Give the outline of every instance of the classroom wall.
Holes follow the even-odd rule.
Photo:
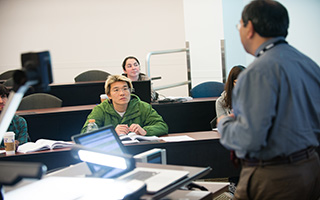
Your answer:
[[[320,38],[318,34],[320,30],[319,22],[320,16],[320,0],[307,0],[303,1],[299,0],[280,0],[278,1],[287,8],[290,20],[288,35],[286,39],[290,44],[311,58],[320,66]],[[226,45],[226,62],[227,74],[235,64],[240,64],[247,66],[253,61],[254,57],[251,55],[245,52],[241,44],[239,34],[235,26],[241,18],[241,13],[245,5],[247,5],[252,0],[223,0],[223,20]]]
[[[222,10],[222,0],[203,0],[199,1],[191,0],[184,0],[184,8],[186,40],[189,41],[190,47],[190,56],[192,79],[192,87],[202,82],[212,80],[222,82],[222,71],[221,46],[221,42],[224,38],[224,28]]]
[[[66,83],[73,82],[73,78],[81,72],[90,69],[100,69],[116,74],[122,73],[120,65],[126,55],[134,55],[138,57],[142,65],[142,71],[145,72],[145,60],[148,52],[162,50],[185,48],[185,42],[189,41],[190,45],[192,86],[202,82],[210,80],[222,81],[222,66],[220,41],[225,40],[225,58],[227,75],[233,65],[240,64],[248,66],[254,58],[243,50],[238,33],[235,26],[240,20],[242,8],[251,0],[160,0],[121,0],[117,1],[105,0],[57,0],[53,1],[33,0],[0,0],[0,73],[10,69],[20,68],[20,54],[24,52],[49,50],[52,58],[53,74],[55,83]],[[288,8],[290,20],[289,34],[287,38],[288,42],[320,64],[320,40],[319,34],[320,0],[279,0]],[[151,77],[162,76],[161,80],[154,81],[153,86],[162,86],[187,80],[186,53],[176,53],[168,55],[157,55],[151,57]],[[160,94],[167,96],[188,96],[188,86],[180,86],[173,89],[160,90]]]
[[[51,55],[54,83],[71,83],[76,75],[89,69],[99,69],[107,71],[113,74],[122,74],[121,62],[127,55],[134,55],[138,57],[142,65],[142,72],[145,72],[145,59],[148,52],[162,50],[185,48],[185,42],[183,0],[172,0],[121,0],[117,1],[107,0],[56,0],[52,1],[34,0],[0,0],[0,73],[9,69],[21,68],[20,54],[25,52],[49,50]],[[178,54],[155,56],[151,58],[151,77],[162,76],[161,80],[154,81],[154,86],[174,83],[187,80],[186,53],[176,53]],[[177,88],[166,90],[166,95],[188,95],[187,86],[182,86]],[[171,73],[175,71],[180,73]]]

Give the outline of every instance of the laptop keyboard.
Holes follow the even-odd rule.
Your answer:
[[[136,180],[144,181],[149,178],[153,176],[154,176],[160,172],[141,171],[138,171],[130,175],[123,179],[124,180],[131,180],[135,179]]]

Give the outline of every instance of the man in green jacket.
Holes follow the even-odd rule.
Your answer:
[[[164,135],[168,133],[168,127],[160,115],[153,109],[151,105],[147,103],[140,100],[138,96],[131,94],[132,86],[131,80],[126,77],[119,75],[112,75],[108,77],[105,86],[106,95],[107,93],[109,99],[96,106],[88,116],[86,121],[83,127],[81,132],[84,133],[86,132],[87,126],[89,119],[95,119],[96,124],[100,127],[112,124],[115,128],[118,135],[127,134],[130,132],[134,132],[139,135],[156,136]]]

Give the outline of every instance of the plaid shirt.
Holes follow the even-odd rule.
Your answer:
[[[13,119],[10,124],[8,130],[9,131],[13,131],[15,134],[15,140],[17,140],[19,141],[19,145],[26,143],[28,140],[27,123],[25,119],[24,118],[17,115],[14,115]],[[0,147],[3,148],[4,148],[4,145],[2,140]]]

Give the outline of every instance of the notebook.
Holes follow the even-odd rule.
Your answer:
[[[137,95],[142,101],[149,103],[151,103],[151,81],[149,80],[144,80],[142,81],[132,81],[133,86],[134,90],[132,93]]]
[[[88,166],[93,175],[99,173],[99,177],[108,178],[115,178],[118,180],[124,180],[128,181],[133,180],[139,180],[145,182],[147,186],[147,192],[153,194],[182,179],[187,177],[189,173],[188,171],[172,170],[157,168],[151,168],[135,167],[135,165],[131,168],[125,170],[114,168],[97,165],[91,163],[87,163]],[[115,131],[114,127],[111,125],[99,129],[95,131],[83,134],[72,136],[72,140],[76,143],[81,145],[87,148],[91,148],[97,150],[107,153],[118,154],[123,154],[123,155],[127,153],[116,132]],[[101,171],[106,172],[101,175]]]

